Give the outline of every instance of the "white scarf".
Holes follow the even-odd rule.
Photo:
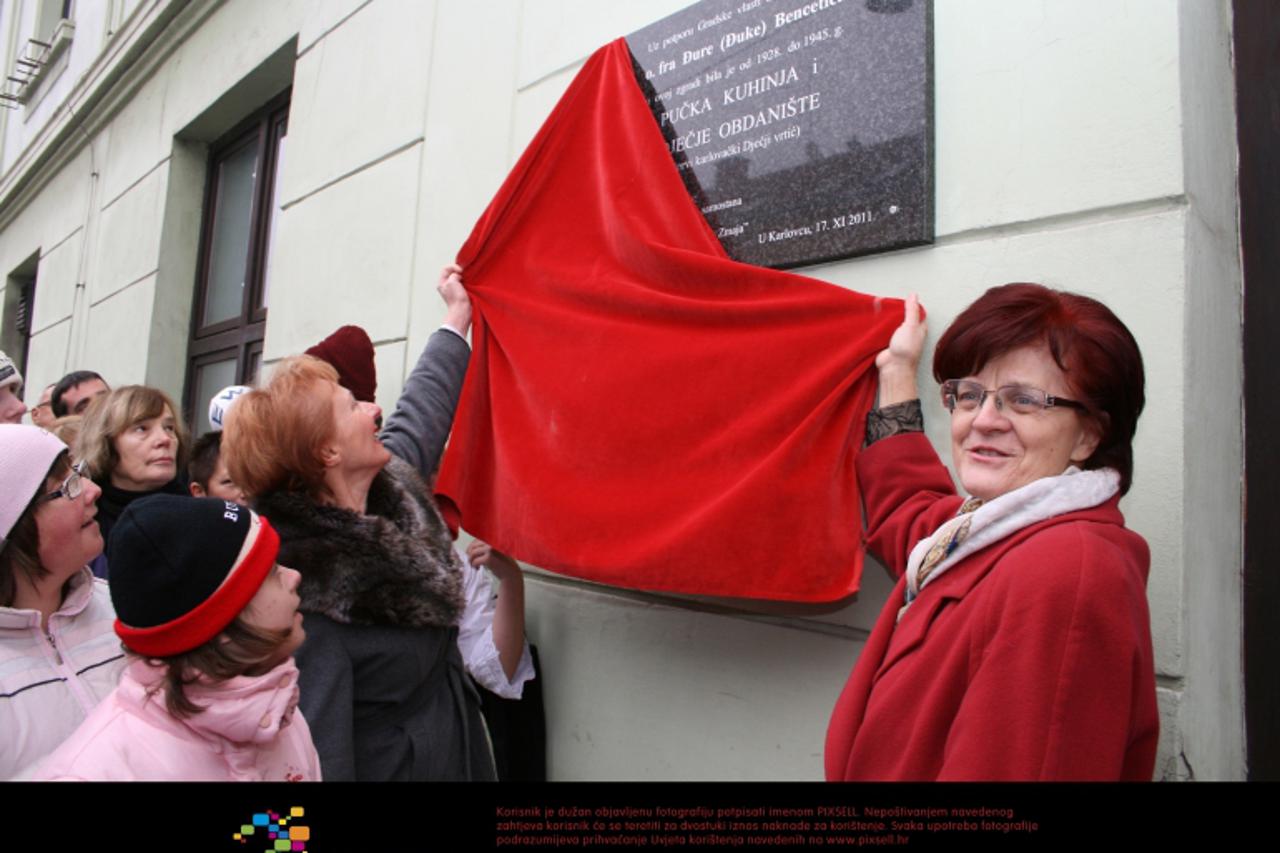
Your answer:
[[[921,566],[932,546],[968,521],[969,529],[926,577],[923,586],[927,585],[966,557],[1022,529],[1045,519],[1099,505],[1109,499],[1119,491],[1120,474],[1109,468],[1087,471],[1071,466],[1061,475],[1042,478],[984,503],[975,510],[950,519],[931,535],[918,542],[911,551],[906,570],[905,602],[908,606],[923,587],[917,582]]]

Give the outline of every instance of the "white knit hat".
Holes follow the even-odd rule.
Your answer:
[[[250,390],[249,386],[233,385],[222,389],[210,399],[208,418],[214,431],[219,431],[223,428],[226,415],[238,397]]]
[[[3,545],[16,522],[41,488],[55,460],[67,447],[63,442],[50,433],[36,426],[16,424],[0,424],[0,498],[0,548]]]
[[[12,385],[15,395],[23,382],[23,378],[17,369],[12,359],[0,349],[0,387]]]

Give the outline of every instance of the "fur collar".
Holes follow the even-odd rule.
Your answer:
[[[320,505],[301,493],[277,492],[259,497],[254,506],[281,535],[279,563],[301,572],[301,611],[318,613],[344,624],[418,628],[456,625],[462,610],[461,572],[448,531],[415,469],[395,455],[374,480],[368,495],[367,514],[359,514],[344,508]]]

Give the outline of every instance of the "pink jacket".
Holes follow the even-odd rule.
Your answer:
[[[198,683],[186,686],[186,695],[206,710],[183,720],[169,715],[164,700],[163,669],[141,659],[134,659],[123,672],[119,686],[90,715],[74,734],[39,766],[34,778],[42,780],[170,781],[320,781],[319,760],[302,713],[296,711],[298,671],[291,658],[262,676],[241,676],[218,684]]]

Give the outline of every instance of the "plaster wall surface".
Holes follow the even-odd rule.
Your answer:
[[[88,155],[76,158],[55,176],[19,217],[8,224],[0,233],[0,272],[8,274],[34,252],[52,250],[85,225],[90,165]]]
[[[88,313],[88,333],[82,362],[119,385],[144,381],[148,351],[148,338],[146,334],[128,334],[126,330],[145,330],[150,328],[156,276],[148,275],[93,305]]]
[[[607,43],[665,17],[689,5],[685,0],[619,0],[605,5],[587,0],[556,0],[547,4],[522,2],[521,31],[517,85],[522,90],[533,86],[548,76],[580,63],[590,53]]]
[[[167,171],[159,165],[125,192],[109,202],[99,213],[101,227],[96,262],[89,292],[91,301],[95,304],[157,270]]]
[[[974,3],[944,2],[935,4],[935,51],[938,233],[947,234],[1178,195],[1182,192],[1178,59],[1178,19],[1176,7],[1161,0],[1142,0],[1132,3],[981,0]]]
[[[440,266],[452,261],[511,167],[511,128],[519,39],[523,17],[518,4],[479,4],[446,2],[439,4],[435,26],[437,37],[430,52],[428,74],[434,82],[428,97],[419,189],[419,224],[415,235],[413,280],[410,289],[410,325],[405,370],[411,369],[430,335],[444,319],[444,308],[435,291]],[[475,105],[484,104],[484,121],[475,121]]]
[[[43,253],[39,261],[40,276],[35,296],[32,324],[32,332],[40,332],[52,325],[69,319],[72,314],[74,289],[81,245],[80,232],[76,232],[66,239]]]
[[[109,128],[103,135],[106,140],[106,156],[102,172],[101,197],[103,205],[109,205],[157,168],[167,155],[171,145],[172,129],[167,128],[164,120],[165,92],[166,85],[173,73],[171,65],[166,64],[160,71],[149,79],[125,105],[112,121]]]
[[[266,360],[301,351],[325,337],[344,323],[363,326],[374,341],[405,337],[406,313],[417,205],[418,172],[421,150],[419,143],[281,211],[271,309],[267,319]],[[379,380],[394,388],[400,380],[393,375]]]
[[[63,367],[71,330],[71,320],[63,320],[32,335],[29,345],[28,356],[29,368],[24,377],[26,384],[25,396],[32,403],[38,401],[39,395],[46,386],[55,382],[67,372]]]
[[[361,7],[341,25],[305,51],[297,60],[290,112],[290,132],[304,142],[291,150],[284,167],[280,197],[286,203],[422,139],[428,83],[423,45],[432,43],[435,4],[410,0],[383,0]]]
[[[298,22],[299,38],[299,52],[305,52],[328,33],[335,30],[344,24],[347,19],[363,8],[371,4],[374,0],[315,0],[310,3],[302,20]]]
[[[841,689],[848,661],[861,649],[860,637],[834,636],[763,618],[680,609],[574,584],[534,580],[528,587],[529,627],[547,664],[547,717],[550,736],[548,769],[553,778],[568,780],[725,780],[812,779],[820,766],[824,729],[812,719],[825,720]]]

